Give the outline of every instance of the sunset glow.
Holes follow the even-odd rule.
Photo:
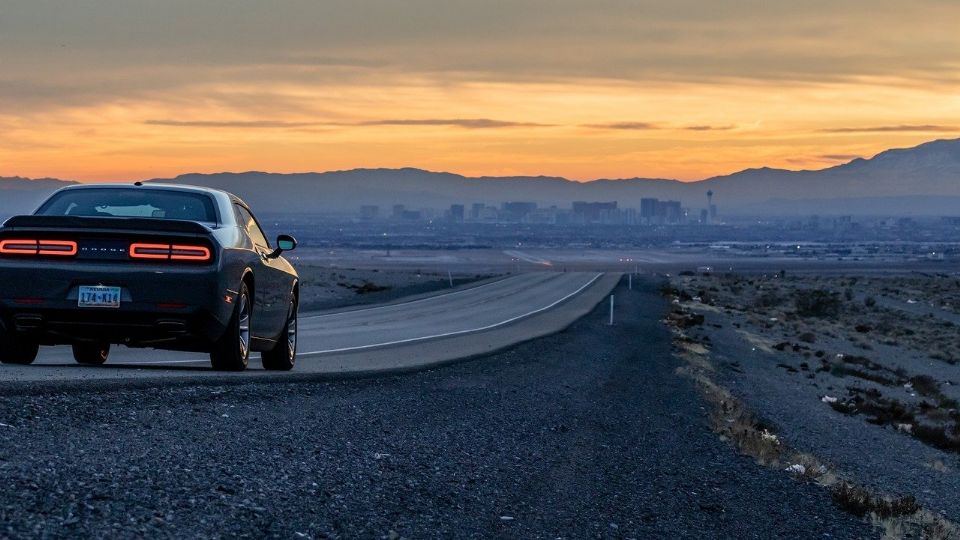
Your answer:
[[[255,2],[155,3],[100,1],[85,3],[28,2],[0,10],[0,175],[113,181],[174,176],[181,173],[258,170],[274,172],[319,171],[365,167],[414,167],[472,175],[555,175],[578,179],[641,177],[699,179],[751,167],[822,168],[887,149],[960,136],[960,4],[936,0],[831,2],[812,9],[793,2],[731,2],[721,9],[713,2],[637,3],[530,0],[496,7],[483,2]]]

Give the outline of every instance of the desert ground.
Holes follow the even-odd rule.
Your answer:
[[[878,522],[892,538],[913,532],[931,537],[953,537],[958,531],[948,522],[960,520],[960,405],[960,333],[960,277],[951,272],[896,272],[877,275],[850,273],[768,271],[704,273],[689,270],[670,275],[664,291],[674,307],[665,320],[674,329],[676,353],[688,362],[682,373],[695,379],[716,407],[711,417],[715,430],[757,461],[830,489],[837,505]]]

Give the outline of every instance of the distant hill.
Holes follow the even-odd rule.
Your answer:
[[[47,178],[41,179],[29,179],[21,177],[0,177],[0,216],[6,216],[33,211],[50,193],[73,182]]]
[[[794,171],[766,168],[752,169],[695,182],[639,178],[578,182],[556,177],[471,177],[413,169],[359,169],[321,173],[278,174],[262,172],[187,174],[169,179],[155,179],[149,181],[201,185],[228,190],[241,196],[262,212],[355,212],[360,205],[375,204],[386,208],[398,203],[413,208],[444,208],[454,203],[469,204],[476,202],[497,205],[505,201],[532,201],[542,205],[568,206],[574,201],[618,201],[621,207],[638,207],[641,197],[680,200],[684,206],[697,210],[706,206],[706,191],[711,190],[722,215],[764,215],[807,214],[960,215],[960,139],[932,141],[912,148],[888,150],[870,159],[857,159],[842,165],[815,171]],[[49,179],[0,178],[0,214],[9,213],[8,207],[26,211],[63,182]]]

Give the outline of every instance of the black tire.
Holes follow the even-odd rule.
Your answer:
[[[298,303],[296,299],[293,299],[290,306],[287,321],[276,345],[273,350],[261,353],[263,368],[266,370],[288,371],[293,369],[296,360],[297,346],[297,331]]]
[[[107,361],[110,351],[110,343],[77,343],[72,345],[72,349],[74,358],[77,363],[87,365],[102,365]]]
[[[8,364],[14,364],[27,365],[32,363],[36,358],[39,348],[39,343],[21,336],[12,335],[3,330],[0,330],[0,362]]]
[[[238,294],[236,298],[234,312],[226,330],[223,335],[214,345],[210,355],[212,367],[216,370],[225,371],[242,371],[247,368],[250,351],[250,326],[253,304],[246,283],[242,283]]]

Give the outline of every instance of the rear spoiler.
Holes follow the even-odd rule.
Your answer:
[[[53,229],[57,230],[70,229],[99,230],[125,230],[147,232],[202,234],[209,234],[212,229],[197,222],[191,221],[151,218],[99,217],[33,215],[21,215],[9,218],[2,227],[9,229]]]

